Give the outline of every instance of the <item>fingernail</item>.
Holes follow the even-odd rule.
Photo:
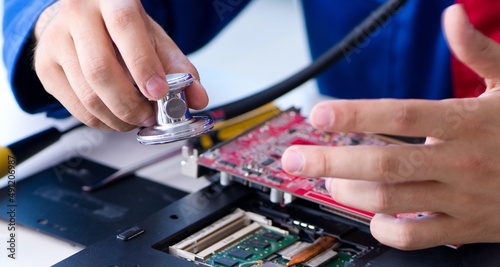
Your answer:
[[[312,112],[311,117],[311,122],[315,128],[327,128],[331,126],[332,120],[332,115],[330,110],[325,108],[317,108]]]
[[[167,92],[167,83],[165,79],[160,77],[156,75],[154,75],[146,84],[146,89],[150,96],[156,100],[161,98],[165,96]]]
[[[143,123],[142,122],[142,126],[147,127],[148,127],[152,126],[156,124],[156,116],[153,116],[151,117]]]
[[[283,166],[285,170],[286,171],[290,173],[298,172],[302,169],[304,162],[304,158],[302,154],[294,151],[293,151],[286,153],[284,158],[283,159]]]

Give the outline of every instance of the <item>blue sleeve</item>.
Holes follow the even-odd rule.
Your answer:
[[[4,3],[3,32],[4,41],[3,52],[3,57],[7,72],[8,78],[15,97],[20,107],[25,111],[29,113],[36,113],[45,111],[51,116],[58,117],[67,116],[67,112],[61,109],[60,104],[51,96],[45,92],[32,67],[32,51],[34,42],[31,37],[31,33],[34,25],[37,19],[43,10],[56,0],[39,0],[35,1],[7,0]],[[61,112],[64,114],[56,114]]]
[[[162,0],[143,1],[144,7],[149,15],[166,30],[168,34],[186,55],[200,48],[207,43],[231,21],[236,17],[239,13],[251,0],[172,0],[168,1]]]
[[[33,27],[41,12],[56,0],[37,0],[33,1],[17,0],[4,0],[4,16],[3,27],[4,41],[3,54],[9,81],[15,97],[20,107],[25,111],[32,114],[42,112],[46,112],[49,117],[61,118],[70,115],[59,102],[44,90],[32,66],[32,54],[34,42],[32,34]],[[218,0],[214,1],[196,0],[142,0],[145,10],[153,19],[159,23],[174,40],[183,52],[187,54],[198,49],[207,43],[245,7],[250,0]]]
[[[437,99],[448,98],[452,96],[452,90],[450,68],[450,52],[447,46],[441,26],[441,14],[446,7],[455,2],[451,0],[418,1],[408,1],[406,5],[371,35],[357,48],[333,65],[316,79],[321,93],[341,98],[353,99],[358,98],[414,98]],[[313,60],[317,58],[351,31],[356,29],[356,25],[369,15],[373,10],[388,0],[350,0],[324,1],[302,0],[311,53]]]

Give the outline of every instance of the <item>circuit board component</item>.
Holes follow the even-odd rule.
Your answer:
[[[334,238],[327,235],[321,236],[313,243],[301,242],[299,236],[290,233],[286,230],[271,225],[271,221],[264,216],[237,208],[236,210],[169,247],[169,253],[176,256],[196,263],[203,266],[224,267],[267,266],[283,267],[288,266],[308,267],[325,266],[341,266],[351,258],[348,254],[342,254],[334,250],[341,244]]]
[[[238,209],[232,213],[225,216],[199,231],[191,235],[177,243],[169,247],[169,253],[188,260],[196,262],[201,262],[216,266],[232,266],[243,261],[253,261],[262,259],[289,245],[299,239],[295,236],[289,235],[288,231],[278,228],[272,226],[270,221],[263,216]]]
[[[225,266],[224,264],[220,264],[221,260],[227,261],[227,259],[238,262],[239,265],[242,262],[253,262],[264,259],[294,242],[297,241],[298,237],[291,235],[285,235],[279,234],[268,229],[263,228],[243,239],[227,249],[215,254],[205,262],[214,266],[219,265]],[[268,237],[273,236],[273,239]]]
[[[301,115],[297,109],[291,109],[281,113],[275,117],[235,138],[210,149],[201,155],[198,160],[198,164],[219,171],[226,177],[230,176],[263,186],[271,189],[272,192],[283,192],[294,196],[301,197],[327,207],[326,209],[339,215],[368,224],[374,213],[372,213],[346,206],[336,202],[329,195],[325,187],[323,179],[307,177],[292,176],[283,171],[281,164],[281,157],[284,151],[291,145],[349,146],[360,145],[387,145],[397,142],[394,140],[375,135],[360,133],[346,133],[326,132],[317,130]],[[272,201],[280,199],[275,196]],[[284,194],[274,194],[279,197]]]

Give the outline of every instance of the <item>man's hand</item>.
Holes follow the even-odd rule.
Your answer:
[[[290,147],[283,156],[282,162],[286,171],[292,174],[313,177],[338,177],[327,180],[327,187],[333,198],[340,203],[376,213],[371,222],[371,233],[382,243],[401,249],[417,249],[446,244],[458,244],[478,242],[500,242],[500,60],[500,46],[475,30],[469,23],[462,7],[455,4],[444,13],[444,26],[450,47],[458,58],[483,77],[487,85],[487,91],[478,98],[444,100],[440,101],[412,100],[386,100],[332,101],[318,104],[311,113],[311,122],[316,128],[327,131],[350,132],[375,132],[406,136],[428,136],[426,143],[421,145],[330,147],[296,146]],[[429,211],[429,216],[413,219],[398,218],[395,214]]]
[[[204,89],[200,83],[197,71],[161,27],[146,14],[139,0],[112,1],[108,0],[61,0],[44,11],[35,27],[35,35],[37,42],[35,53],[35,69],[45,89],[62,103],[72,115],[89,126],[124,131],[130,130],[138,126],[148,126],[155,123],[155,114],[153,106],[149,100],[158,100],[167,94],[168,86],[165,80],[165,73],[187,72],[193,74],[196,80],[186,92],[190,107],[197,109],[205,107],[209,101]]]

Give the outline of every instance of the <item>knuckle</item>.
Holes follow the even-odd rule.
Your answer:
[[[478,177],[486,175],[487,176],[495,173],[494,170],[498,168],[496,163],[489,160],[491,159],[484,158],[484,156],[477,153],[471,152],[466,155],[462,156],[458,158],[454,161],[455,168],[463,173],[474,173],[473,177]]]
[[[55,70],[54,66],[44,59],[37,56],[35,59],[34,64],[35,65],[33,65],[38,77],[40,77],[40,79],[42,79],[47,76],[52,76],[55,71]]]
[[[112,26],[118,28],[118,29],[122,29],[127,28],[127,27],[135,22],[138,12],[138,11],[133,8],[129,6],[127,6],[118,9],[114,11],[110,20]]]
[[[405,130],[410,126],[414,125],[417,121],[418,116],[417,112],[419,112],[414,108],[406,103],[402,102],[403,103],[400,103],[396,110],[395,117],[395,127],[399,130]]]
[[[101,58],[97,58],[95,59],[91,59],[89,62],[91,63],[83,70],[85,78],[90,82],[88,83],[97,84],[104,84],[108,82],[111,78],[110,67],[106,62],[106,60]]]
[[[387,213],[390,209],[392,205],[392,195],[389,189],[386,185],[382,184],[378,184],[375,188],[374,193],[374,199],[371,203],[371,210],[377,212]]]
[[[94,91],[91,91],[82,96],[81,100],[84,106],[89,110],[93,111],[97,111],[101,109],[103,104],[103,103],[99,97]]]
[[[487,41],[483,42],[479,42],[478,50],[481,54],[486,55],[490,55],[492,52],[493,51],[497,50],[496,49],[495,45],[497,45],[493,42]]]
[[[150,66],[154,66],[156,65],[154,61],[150,56],[149,54],[145,53],[144,49],[142,53],[138,53],[134,55],[131,62],[130,67],[131,70],[146,70],[150,68]],[[154,72],[153,68],[151,70],[145,73],[144,72],[145,79],[149,79],[151,75],[151,73],[155,73]]]
[[[99,128],[102,126],[102,122],[99,119],[88,112],[85,112],[81,117],[80,121],[86,125],[92,128]]]
[[[140,104],[141,103],[135,103],[131,105],[133,106],[124,105],[115,110],[114,113],[119,119],[130,125],[135,125],[137,126],[143,122],[142,120],[141,122],[142,114]]]
[[[463,127],[461,130],[471,135],[472,136],[484,136],[485,138],[489,138],[496,139],[498,135],[498,131],[496,127],[492,127],[490,124],[486,123],[476,120],[468,118],[463,118],[463,123],[460,125]]]
[[[126,132],[131,130],[135,128],[135,126],[122,122],[118,122],[114,121],[109,124],[111,125],[107,125],[97,117],[93,115],[90,111],[86,110],[81,114],[77,114],[77,118],[84,124],[92,128],[111,129],[122,132]]]
[[[52,81],[56,81],[61,78],[58,76],[60,75],[59,70],[55,65],[38,63],[35,67],[35,71],[46,92],[50,94],[55,96],[57,91],[62,89],[58,86],[54,86],[54,82],[50,82]]]
[[[379,175],[386,178],[387,181],[391,181],[393,176],[397,171],[399,167],[399,161],[390,155],[386,153],[382,153],[378,155],[376,155],[373,159],[372,168],[375,172],[376,176],[377,174]]]
[[[325,176],[331,176],[333,173],[333,169],[334,169],[330,160],[329,161],[329,157],[324,153],[321,153],[319,156],[319,160],[317,160],[317,164],[319,165],[318,171],[319,169],[320,173],[316,173],[315,175],[316,177]],[[315,169],[317,165],[315,164],[308,164],[306,165],[311,165],[311,169]]]
[[[345,120],[344,125],[347,129],[352,129],[357,127],[358,126],[363,124],[365,116],[362,115],[358,108],[352,108],[351,110],[351,114],[348,114],[348,116],[344,116],[342,117],[348,118],[351,116],[353,117],[349,119],[343,119]]]
[[[93,128],[111,129],[122,132],[127,132],[134,129],[136,127],[133,125],[131,125],[121,121],[115,120],[113,120],[107,125],[97,117],[92,114],[89,110],[85,110],[83,113],[78,116],[78,118],[81,122],[90,127]]]
[[[117,117],[124,121],[125,122],[131,124],[136,125],[140,124],[137,121],[138,116],[137,115],[136,110],[130,110],[128,111],[122,111],[117,114]]]
[[[33,57],[33,67],[35,71],[38,75],[45,75],[54,71],[54,61],[49,58],[47,54],[43,50],[44,46],[40,44],[38,44],[35,50]]]
[[[477,54],[475,53],[461,53],[462,60],[466,62],[470,65],[475,65],[480,64],[481,60],[485,57],[488,57],[492,55],[496,49],[495,47],[496,43],[489,41],[480,41],[482,42],[477,42],[476,41],[477,45],[475,48],[477,52]],[[474,56],[478,54],[482,56],[483,57]]]

